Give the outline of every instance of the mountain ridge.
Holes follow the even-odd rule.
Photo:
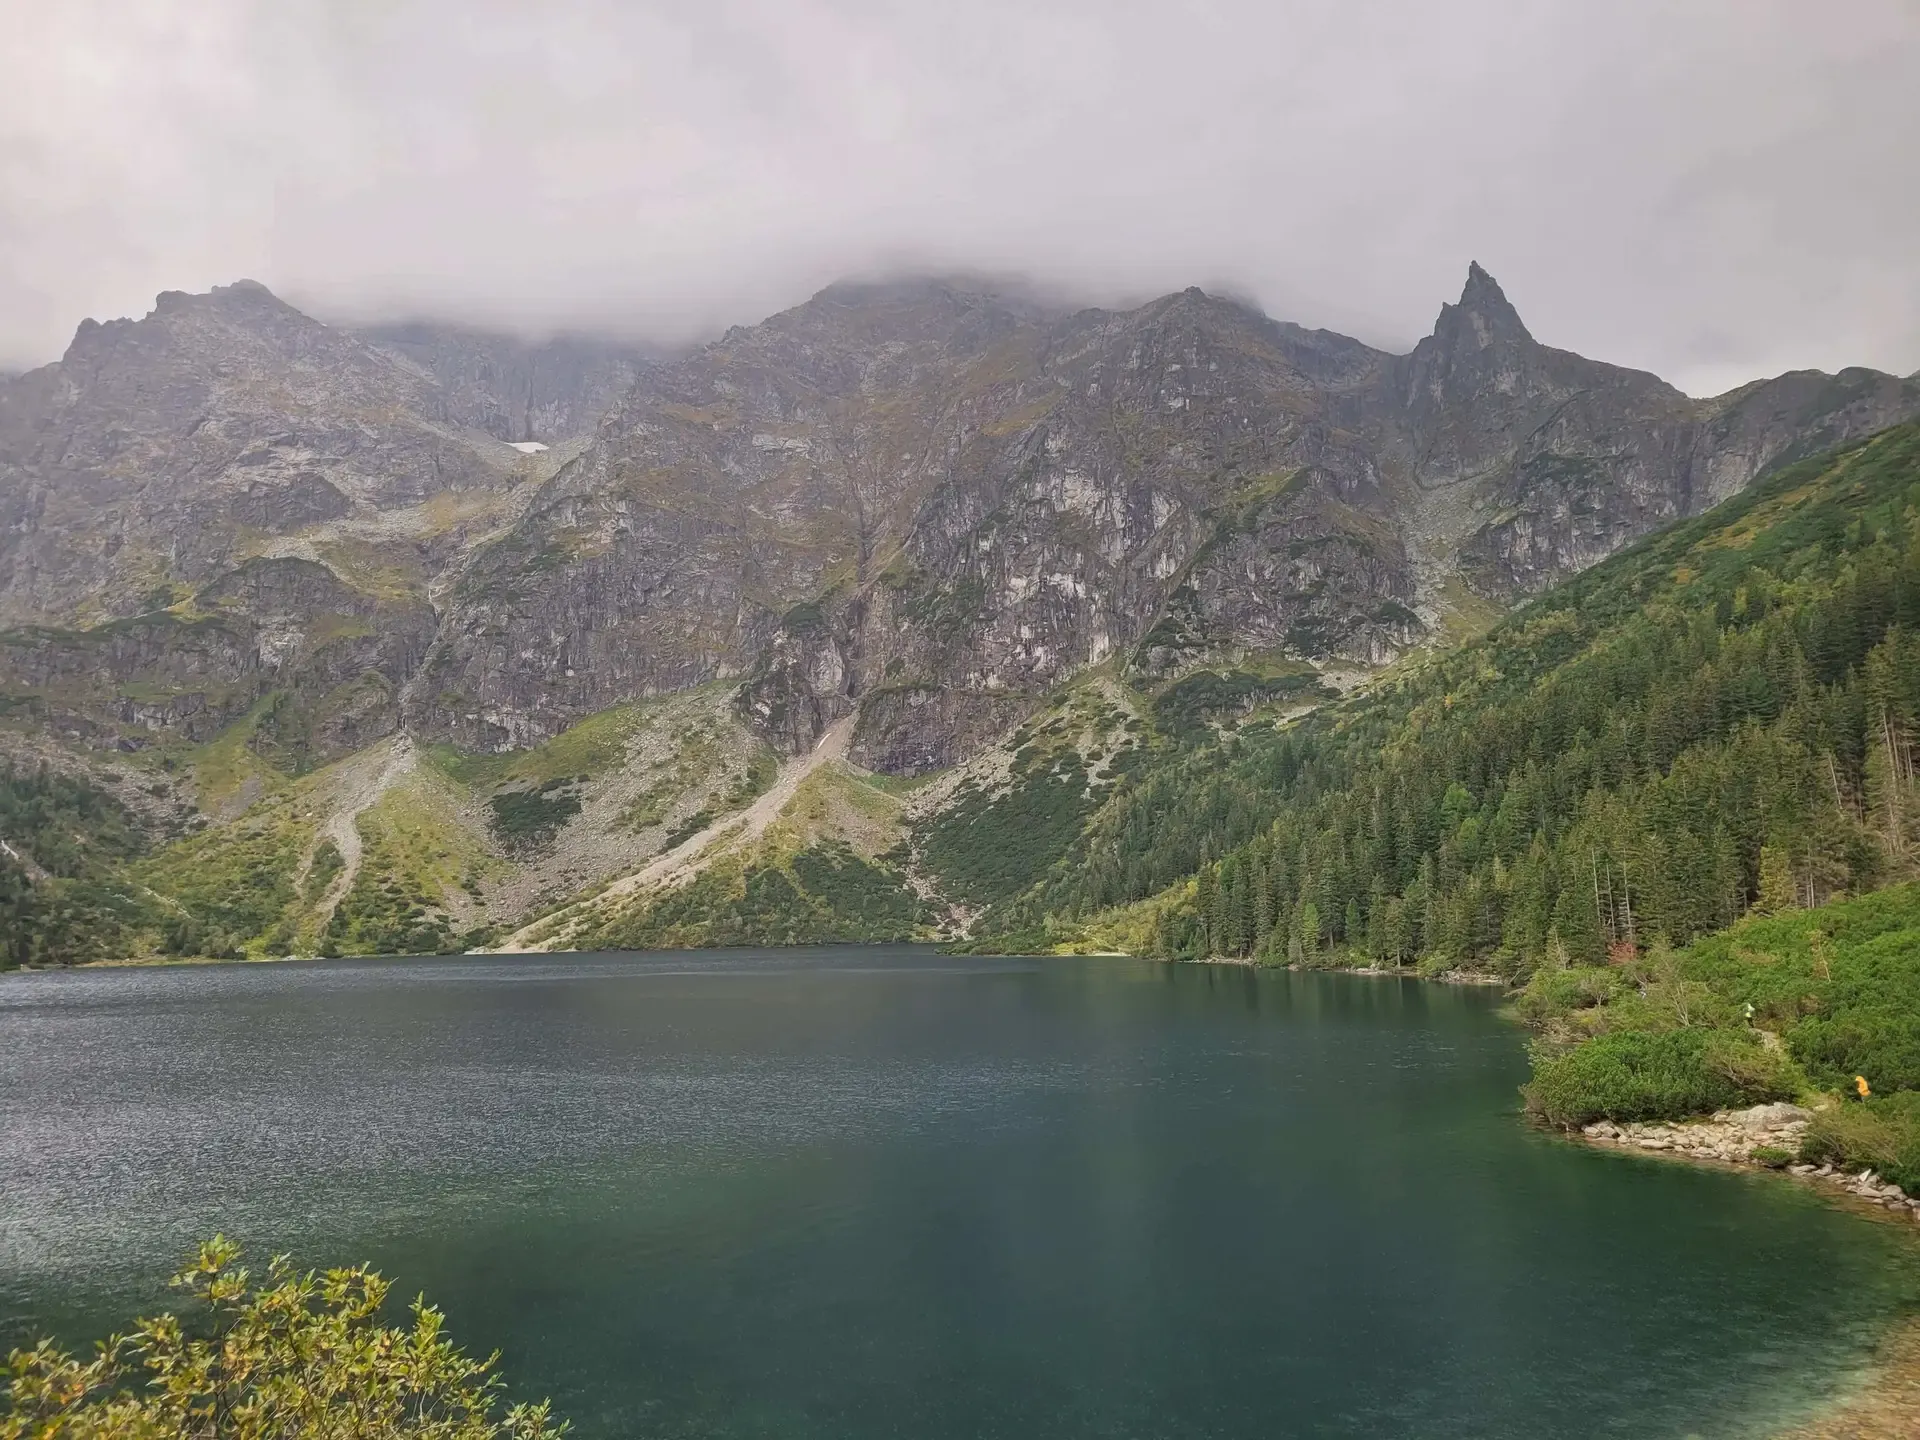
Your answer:
[[[1180,731],[1308,705],[1420,650],[1444,648],[1517,601],[1804,455],[1920,413],[1920,384],[1864,370],[1792,373],[1697,402],[1656,378],[1543,346],[1477,263],[1428,336],[1403,356],[1272,318],[1194,287],[1116,312],[931,277],[841,286],[678,357],[559,340],[543,347],[452,327],[329,328],[250,283],[163,297],[144,320],[82,325],[63,360],[0,387],[0,746],[90,774],[131,763],[186,822],[289,846],[289,874],[335,876],[287,934],[310,946],[346,911],[359,918],[331,943],[383,944],[402,934],[326,855],[340,849],[287,806],[317,805],[390,839],[364,848],[376,870],[428,831],[465,869],[435,863],[408,882],[455,933],[513,923],[619,876],[750,804],[780,756],[805,757],[833,727],[850,727],[845,753],[806,788],[860,843],[798,884],[821,915],[858,894],[895,919],[942,899],[882,900],[921,802],[883,801],[886,785],[982,762],[981,785],[1028,773],[1008,739],[1090,675],[1133,697],[1088,711],[1086,757],[1048,762],[1109,777],[1129,753],[1122,719]],[[415,745],[432,763],[393,771],[420,814],[385,810],[352,780],[386,743]]]

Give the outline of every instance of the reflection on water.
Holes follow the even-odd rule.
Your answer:
[[[366,1258],[443,1303],[463,1344],[502,1348],[517,1389],[551,1394],[583,1435],[850,1437],[1736,1436],[1809,1399],[1920,1286],[1898,1233],[1829,1211],[1787,1184],[1593,1154],[1535,1135],[1514,1119],[1523,1049],[1488,993],[1389,980],[1095,960],[961,961],[907,948],[177,968],[0,978],[0,1340],[47,1328],[85,1336],[152,1302],[170,1261],[214,1228],[318,1262]]]

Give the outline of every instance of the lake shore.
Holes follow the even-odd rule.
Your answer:
[[[1877,1218],[1920,1223],[1920,1199],[1908,1197],[1900,1188],[1879,1179],[1871,1170],[1857,1172],[1780,1160],[1782,1154],[1797,1155],[1812,1113],[1798,1106],[1774,1104],[1672,1122],[1594,1122],[1569,1136],[1591,1146],[1723,1168],[1766,1171],[1814,1188],[1845,1208]]]
[[[1255,969],[1266,968],[1301,973],[1330,973],[1366,976],[1421,979],[1439,983],[1488,987],[1510,988],[1511,982],[1504,977],[1483,972],[1457,969],[1431,974],[1423,974],[1411,968],[1370,966],[1290,964],[1282,966],[1270,966],[1251,956],[1209,956],[1189,961],[1168,961],[1172,963],[1231,966]],[[1102,954],[1124,954],[1124,952],[1092,952]]]
[[[1568,1136],[1584,1145],[1714,1168],[1766,1171],[1817,1190],[1824,1201],[1867,1219],[1896,1224],[1920,1237],[1920,1203],[1869,1172],[1849,1173],[1827,1166],[1777,1163],[1778,1152],[1796,1152],[1812,1113],[1790,1105],[1764,1105],[1685,1121],[1636,1123],[1596,1122]],[[1920,1317],[1910,1317],[1892,1328],[1857,1387],[1839,1397],[1823,1416],[1778,1433],[1776,1440],[1909,1440],[1920,1435]],[[1774,1163],[1754,1158],[1754,1151],[1775,1151]]]
[[[1871,1171],[1850,1173],[1833,1167],[1755,1159],[1754,1150],[1769,1149],[1797,1154],[1811,1112],[1796,1106],[1771,1105],[1668,1122],[1596,1122],[1567,1137],[1585,1145],[1713,1168],[1764,1171],[1817,1190],[1825,1202],[1870,1220],[1899,1225],[1920,1239],[1920,1200],[1877,1178]],[[1774,1440],[1912,1440],[1920,1435],[1920,1315],[1895,1324],[1857,1386],[1841,1396],[1819,1417],[1778,1433]],[[1505,979],[1467,970],[1417,977],[1453,984],[1508,986]],[[1406,976],[1405,969],[1348,966],[1325,968],[1356,975]],[[1250,957],[1211,957],[1201,963],[1258,967]],[[1289,965],[1290,970],[1321,968]]]
[[[1912,1318],[1895,1327],[1885,1340],[1858,1388],[1839,1398],[1822,1417],[1779,1433],[1774,1440],[1910,1440],[1920,1433],[1920,1318]]]

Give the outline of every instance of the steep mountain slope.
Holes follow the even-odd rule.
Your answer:
[[[556,915],[542,942],[650,943],[750,938],[791,891],[807,937],[1049,923],[1151,895],[1250,838],[1275,814],[1272,777],[1234,791],[1254,738],[1418,651],[1484,628],[1504,607],[1809,450],[1920,411],[1920,384],[1865,372],[1788,376],[1697,403],[1656,379],[1541,346],[1477,265],[1427,341],[1398,357],[1189,289],[1126,312],[1068,311],[1023,293],[952,280],[844,286],[672,362],[570,341],[539,347],[437,326],[350,333],[316,323],[251,284],[162,301],[144,321],[84,326],[64,360],[0,387],[0,750],[162,812],[136,876],[123,856],[47,883],[100,900],[57,953],[195,943],[253,948],[473,943]],[[1142,814],[1194,815],[1205,830],[1119,857],[1098,846]],[[1071,848],[1081,889],[1028,888]],[[206,875],[267,887],[237,910]],[[596,427],[588,413],[631,384]],[[202,829],[176,837],[183,804]]]
[[[126,617],[174,600],[174,586],[192,587],[226,572],[263,538],[350,516],[418,505],[432,497],[506,488],[514,452],[460,433],[432,383],[352,337],[311,320],[248,281],[198,297],[170,291],[143,320],[83,324],[63,360],[8,385],[0,417],[0,622],[53,624]]]
[[[468,424],[473,387],[456,394],[416,363],[304,316],[259,286],[244,281],[203,296],[166,293],[144,320],[82,325],[64,359],[0,388],[0,624],[0,702],[52,732],[95,745],[197,744],[250,716],[280,761],[299,770],[352,752],[398,727],[400,695],[437,632],[433,593],[474,542],[506,523],[560,456],[528,455]],[[575,393],[556,383],[543,392],[571,404],[596,399],[631,371],[611,361],[599,389]]]
[[[1026,299],[934,280],[827,290],[805,305],[644,376],[619,413],[466,576],[410,718],[424,731],[483,748],[526,744],[624,696],[744,675],[744,705],[768,738],[800,754],[838,717],[859,711],[853,757],[886,772],[916,773],[954,763],[1023,715],[1054,685],[1112,655],[1161,678],[1204,663],[1287,657],[1345,669],[1378,665],[1443,632],[1449,612],[1542,587],[1677,517],[1701,510],[1780,462],[1920,412],[1920,384],[1868,373],[1783,379],[1696,403],[1653,377],[1589,361],[1536,343],[1492,279],[1475,265],[1462,296],[1410,356],[1391,357],[1344,338],[1276,322],[1193,289],[1126,313],[1054,313]]]
[[[555,444],[590,432],[633,385],[639,373],[656,358],[644,348],[564,335],[538,344],[505,335],[442,323],[412,322],[363,328],[358,336],[424,372],[443,395],[450,419],[508,442]]]
[[[1725,927],[1749,908],[1790,909],[1913,874],[1920,848],[1920,793],[1913,781],[1920,715],[1920,427],[1909,425],[1787,470],[1702,517],[1677,525],[1548,593],[1475,642],[1290,725],[1247,725],[1227,740],[1168,759],[1109,799],[1034,888],[1005,902],[984,926],[1109,944],[1123,930],[1140,949],[1301,959],[1357,955],[1392,964],[1465,965],[1522,975],[1552,956],[1589,965],[1660,938],[1679,944]]]

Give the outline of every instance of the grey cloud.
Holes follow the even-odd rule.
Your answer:
[[[253,276],[328,318],[431,314],[533,330],[575,328],[679,338],[758,317],[849,271],[910,266],[1019,271],[1091,299],[1139,295],[1201,282],[1254,296],[1272,313],[1400,345],[1423,333],[1473,257],[1493,270],[1540,338],[1709,391],[1792,365],[1920,367],[1920,13],[1906,0],[1698,0],[1646,3],[1101,0],[670,0],[666,3],[471,0],[0,0],[10,83],[0,98],[0,367],[57,356],[79,317],[144,312],[154,292]]]

